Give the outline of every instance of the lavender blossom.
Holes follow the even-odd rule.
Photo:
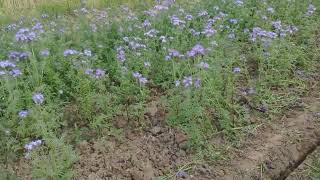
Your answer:
[[[25,60],[28,59],[31,53],[29,52],[21,52],[19,55],[19,59],[21,60]]]
[[[79,52],[73,49],[66,49],[63,54],[64,54],[65,57],[72,55],[77,55],[78,53]]]
[[[13,77],[17,77],[23,74],[22,73],[19,69],[14,69],[10,71],[9,74]]]
[[[1,76],[8,74],[4,71],[0,70],[0,76]]]
[[[26,116],[30,113],[29,112],[28,110],[22,110],[18,112],[18,116],[22,118],[28,117]]]
[[[189,14],[185,16],[185,19],[189,21],[191,21],[193,18],[193,16]]]
[[[30,42],[35,40],[36,38],[36,33],[31,31],[27,28],[23,28],[19,29],[15,36],[15,37],[17,41],[26,42]]]
[[[178,87],[180,86],[180,80],[176,80],[175,82],[175,86]]]
[[[193,84],[192,80],[192,76],[185,76],[182,82],[183,82],[185,88],[189,87]]]
[[[2,68],[6,68],[11,67],[12,68],[16,67],[16,65],[10,61],[8,60],[3,60],[5,61],[0,61],[0,67]]]
[[[49,49],[44,49],[40,51],[40,55],[43,56],[45,56],[46,57],[50,55],[50,53]]]
[[[144,67],[146,67],[146,68],[151,66],[151,63],[149,61],[145,61],[144,63]]]
[[[92,53],[90,49],[85,49],[83,53],[84,53],[85,56],[90,57],[92,56]]]
[[[145,36],[153,38],[153,37],[157,37],[155,36],[160,32],[154,29],[152,29],[147,32],[143,34],[145,35]]]
[[[241,71],[240,67],[234,67],[233,69],[233,73],[240,73]]]
[[[146,27],[150,27],[151,25],[150,21],[147,19],[143,22],[143,27],[146,28]]]
[[[282,28],[281,21],[273,21],[272,24],[273,28],[278,29],[276,30],[280,30]]]
[[[95,76],[96,78],[100,78],[104,76],[105,75],[105,71],[101,69],[97,68],[99,69],[96,69]]]
[[[187,23],[184,21],[179,19],[176,15],[172,15],[170,18],[171,23],[176,26],[178,26],[185,27],[183,26]]]
[[[200,78],[196,78],[194,84],[195,88],[199,88],[201,85],[201,79]]]
[[[314,14],[315,10],[316,12],[316,8],[313,4],[309,4],[308,9],[306,15],[307,16],[312,16],[310,15]]]
[[[34,103],[39,105],[43,103],[44,101],[44,97],[42,93],[38,92],[34,93],[33,92],[32,98],[34,102]]]
[[[190,57],[194,57],[198,55],[205,55],[205,49],[202,45],[198,44],[194,46],[191,50],[187,52],[187,56]]]
[[[86,75],[92,75],[94,70],[92,69],[86,69],[85,72]]]
[[[197,66],[202,69],[206,70],[209,69],[209,64],[205,62],[201,61]]]
[[[10,51],[8,55],[8,58],[12,60],[17,60],[19,58],[20,54],[20,52],[14,51]]]
[[[126,59],[125,54],[125,50],[124,52],[123,46],[122,48],[121,46],[117,48],[117,58],[120,62],[124,62]]]

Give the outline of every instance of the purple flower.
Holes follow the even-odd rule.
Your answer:
[[[42,93],[38,92],[34,93],[33,92],[32,98],[34,102],[34,103],[39,105],[43,103],[44,101],[44,97]]]
[[[64,54],[65,58],[67,56],[79,54],[77,53],[79,52],[73,49],[66,49],[63,54]]]
[[[10,61],[8,60],[3,60],[5,61],[0,61],[0,67],[3,68],[11,67],[12,68],[16,67],[16,65]]]
[[[1,76],[8,74],[4,71],[0,70],[0,76]]]
[[[168,49],[168,55],[170,59],[173,58],[180,58],[184,56],[180,54],[180,52],[174,49]]]
[[[161,42],[162,43],[168,42],[167,41],[165,36],[160,36],[159,38]]]
[[[141,78],[143,76],[138,72],[133,72],[133,77],[136,78]]]
[[[209,70],[209,64],[205,62],[201,61],[198,65],[199,68],[207,70],[208,68]]]
[[[92,55],[92,53],[90,49],[85,49],[84,51],[84,55],[88,57],[91,57]]]
[[[40,51],[40,55],[43,56],[49,56],[50,54],[50,53],[49,49],[44,49]]]
[[[238,22],[238,20],[236,19],[230,19],[229,22],[233,24],[237,24]]]
[[[192,80],[192,76],[185,76],[182,82],[183,82],[185,88],[189,87],[193,84]]]
[[[141,74],[138,72],[134,72],[133,75],[134,78],[137,79],[140,85],[144,85],[148,82],[147,78],[143,77],[142,74]]]
[[[19,56],[19,59],[22,60],[28,59],[30,55],[30,52],[21,52]]]
[[[240,67],[234,67],[233,69],[233,73],[240,73],[241,71]]]
[[[139,83],[142,85],[144,85],[149,81],[144,77],[140,77],[139,79]]]
[[[184,21],[179,19],[176,15],[172,15],[170,18],[171,23],[176,26],[178,26],[185,27],[183,26],[187,23]]]
[[[236,0],[235,3],[236,5],[241,6],[244,4],[242,0]]]
[[[16,77],[22,75],[22,72],[18,69],[14,69],[9,72],[9,73],[12,77]]]
[[[198,15],[199,17],[208,16],[208,12],[204,10],[204,11],[199,12]]]
[[[144,67],[146,67],[146,68],[151,66],[151,63],[147,61],[144,62]]]
[[[156,37],[156,35],[160,32],[154,29],[152,29],[147,32],[143,34],[146,36],[149,37],[153,38],[151,37]]]
[[[269,7],[267,8],[267,12],[268,12],[272,14],[275,12],[273,7]]]
[[[310,16],[316,11],[316,7],[312,4],[309,4],[308,9],[306,15],[306,16]]]
[[[22,110],[18,112],[19,117],[23,118],[27,117],[27,116],[29,112],[28,110]]]
[[[101,69],[96,69],[95,76],[96,78],[100,78],[104,76],[105,75],[105,71]]]
[[[193,16],[189,14],[185,16],[185,19],[189,21],[191,21],[193,18]]]
[[[36,147],[42,144],[42,140],[36,140],[32,141],[28,143],[24,146],[25,150],[28,152],[32,150]]]
[[[280,30],[282,26],[281,23],[281,21],[274,21],[273,20],[272,25],[275,29]]]
[[[253,29],[253,30],[251,34],[251,40],[254,41],[259,37],[264,37],[272,39],[275,39],[277,36],[277,34],[273,32],[264,30],[262,28],[256,27],[254,28]]]
[[[232,33],[229,33],[227,37],[230,39],[234,39],[236,37],[235,33],[231,32]]]
[[[18,59],[20,54],[19,52],[15,51],[10,51],[8,55],[8,58],[14,60]]]
[[[97,31],[97,27],[96,24],[92,24],[94,23],[90,24],[91,30],[92,32],[96,32]]]
[[[194,46],[191,50],[187,52],[187,56],[190,57],[194,57],[198,55],[205,55],[205,49],[202,45],[198,44]]]
[[[178,87],[180,86],[180,80],[176,80],[175,82],[175,86]]]
[[[209,37],[215,34],[217,31],[210,26],[212,25],[209,25],[205,26],[205,27],[202,33],[203,34],[204,34],[208,37]]]
[[[86,75],[92,75],[94,70],[92,69],[86,69],[85,72]]]
[[[124,62],[126,59],[125,54],[125,50],[124,52],[123,46],[122,48],[121,46],[117,48],[117,58],[120,62]]]
[[[151,25],[150,21],[147,19],[143,22],[143,27],[150,27]]]
[[[22,28],[20,29],[19,29],[15,36],[15,37],[17,41],[26,42],[30,42],[36,39],[36,33],[31,31],[27,28]]]
[[[200,78],[196,78],[194,84],[195,88],[199,88],[201,85],[201,79]]]

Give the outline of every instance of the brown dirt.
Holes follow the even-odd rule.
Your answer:
[[[320,144],[320,121],[318,117],[314,116],[314,113],[320,112],[320,99],[303,99],[304,105],[303,111],[298,111],[294,110],[290,112],[278,121],[271,124],[266,124],[260,127],[257,132],[242,143],[241,150],[231,150],[234,152],[239,152],[231,155],[231,161],[227,162],[226,166],[214,167],[225,171],[225,175],[216,179],[285,179],[306,157],[309,154]]]
[[[153,179],[156,177],[163,176],[177,169],[182,163],[187,161],[189,152],[186,151],[187,136],[178,130],[166,127],[163,124],[163,111],[160,110],[156,101],[151,101],[144,118],[148,120],[148,128],[140,132],[133,132],[130,130],[125,130],[125,136],[120,140],[109,137],[110,138],[104,138],[97,141],[89,142],[84,141],[76,147],[80,159],[75,165],[76,174],[75,179],[134,179],[138,180],[143,179]],[[125,120],[118,118],[121,125],[125,124]]]

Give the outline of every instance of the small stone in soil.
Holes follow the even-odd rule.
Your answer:
[[[313,113],[313,116],[316,118],[320,118],[320,112],[317,112]]]
[[[162,130],[161,127],[155,126],[157,127],[153,127],[151,130],[151,132],[154,136],[155,135],[161,134]]]

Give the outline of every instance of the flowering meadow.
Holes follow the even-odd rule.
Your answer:
[[[162,1],[154,1],[152,6],[142,6],[134,10],[124,4],[118,7],[107,7],[92,8],[84,5],[64,14],[44,10],[33,16],[24,16],[0,23],[0,165],[0,172],[9,176],[11,172],[7,167],[22,158],[29,162],[32,174],[35,179],[69,179],[73,177],[73,164],[78,160],[75,147],[79,142],[105,136],[121,136],[124,128],[113,126],[119,116],[129,122],[127,128],[142,131],[147,128],[144,117],[150,102],[156,100],[164,111],[163,120],[168,126],[182,130],[188,137],[188,149],[198,155],[215,152],[215,145],[208,142],[216,133],[223,133],[227,140],[236,146],[237,140],[257,125],[250,117],[262,118],[269,123],[300,97],[308,93],[312,76],[319,72],[320,44],[320,17],[319,13],[320,1],[292,0],[275,1],[271,0],[236,0]]]

